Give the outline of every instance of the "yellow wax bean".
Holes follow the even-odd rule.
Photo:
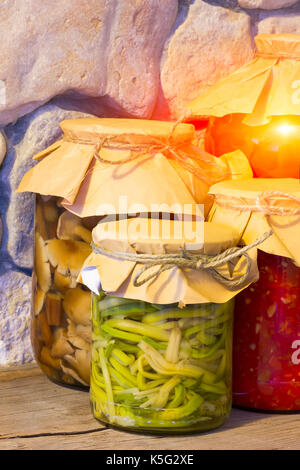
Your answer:
[[[116,384],[128,389],[132,388],[132,382],[129,381],[121,374],[115,369],[111,366],[108,366],[108,369],[110,374],[112,378],[115,382]]]
[[[176,326],[171,332],[167,348],[165,355],[166,360],[172,363],[178,363],[180,345],[181,339],[182,334],[180,329]]]
[[[164,309],[156,313],[151,313],[147,314],[143,317],[142,322],[149,324],[157,322],[168,319],[175,319],[201,317],[205,317],[211,313],[211,309],[205,310],[200,310],[199,308],[191,310],[187,310],[181,309]]]
[[[178,321],[167,321],[165,322],[158,322],[154,324],[155,327],[166,330],[170,330],[174,328],[178,327]]]
[[[217,382],[219,383],[212,384],[208,384],[202,383],[200,386],[201,390],[208,392],[214,393],[222,395],[226,394],[228,390],[224,382]]]
[[[107,398],[108,400],[108,407],[110,420],[113,424],[115,413],[114,400],[112,388],[109,371],[107,366],[104,352],[103,348],[100,348],[99,351],[100,366],[101,366],[103,377],[105,382]]]
[[[155,380],[164,379],[166,378],[163,375],[151,372],[148,372],[144,370],[143,363],[147,361],[145,361],[145,356],[143,355],[138,359],[137,364],[139,372],[146,378]]]
[[[159,352],[146,343],[142,341],[138,346],[145,352],[145,357],[152,368],[160,374],[165,375],[176,375],[190,377],[195,378],[199,378],[203,376],[203,381],[207,383],[214,383],[216,376],[211,372],[207,370],[193,365],[187,362],[182,361],[182,363],[174,364],[171,363],[161,356]]]
[[[198,409],[199,409],[202,404],[204,400],[200,395],[194,394],[189,401],[185,404],[181,406],[174,409],[170,408],[171,409],[166,409],[163,411],[159,413],[159,418],[162,420],[178,420],[190,415]]]
[[[111,319],[102,324],[102,329],[105,326],[139,334],[144,336],[148,336],[155,339],[163,341],[168,341],[170,334],[169,332],[160,329],[153,326],[149,326],[132,320],[119,320]]]
[[[137,381],[135,377],[132,375],[127,367],[121,365],[114,357],[110,357],[109,361],[114,368],[115,369],[129,382],[134,386],[138,385],[137,384]]]
[[[161,387],[159,392],[158,395],[153,402],[153,405],[158,408],[164,408],[168,401],[170,392],[171,392],[174,387],[179,384],[181,379],[178,377],[173,377]]]
[[[175,392],[174,397],[171,402],[167,405],[167,408],[176,408],[180,406],[184,399],[184,388],[182,384],[177,384],[179,385],[175,386]]]
[[[131,357],[119,349],[117,348],[113,348],[111,352],[112,356],[124,365],[127,366],[133,363],[134,361],[134,356]]]

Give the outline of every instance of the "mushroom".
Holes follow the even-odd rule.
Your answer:
[[[50,289],[51,281],[51,275],[50,266],[48,262],[48,258],[47,253],[46,246],[44,241],[40,234],[36,231],[35,238],[35,271],[37,279],[38,284],[41,290],[46,293]]]
[[[68,378],[69,376],[71,377],[83,385],[88,386],[89,384],[90,383],[86,383],[83,379],[82,381],[81,377],[70,367],[65,366],[62,362],[61,367],[61,368],[64,373],[64,378],[65,382],[68,382]]]
[[[54,341],[51,350],[51,356],[54,358],[62,358],[66,355],[72,355],[74,352],[74,350],[70,343],[68,342],[66,334],[67,334],[66,330],[62,328],[59,328],[55,331],[54,336]]]
[[[45,219],[50,223],[54,223],[57,221],[58,217],[58,209],[55,200],[52,198],[47,201],[44,202],[43,213],[44,211]]]
[[[70,289],[67,291],[63,301],[63,308],[69,319],[75,323],[87,326],[91,324],[91,296],[90,292],[86,291],[79,287],[74,288],[76,289]]]
[[[64,361],[68,363],[85,383],[85,384],[89,384],[90,378],[90,353],[89,351],[81,350],[77,349],[74,355],[68,355],[64,357]]]
[[[40,358],[39,358],[41,362],[55,369],[59,370],[61,367],[61,360],[59,359],[54,359],[51,355],[50,350],[49,348],[44,346],[41,351],[40,356]]]
[[[82,266],[85,260],[90,254],[92,250],[90,246],[86,243],[81,241],[67,240],[62,240],[52,239],[47,241],[46,246],[49,261],[53,267],[57,268],[57,272],[65,276],[69,274],[74,278],[77,278],[80,272]]]
[[[45,305],[48,325],[53,326],[60,326],[62,322],[62,313],[61,296],[58,294],[50,292],[46,296],[46,307]]]
[[[76,348],[81,349],[88,351],[90,350],[90,342],[88,342],[83,338],[80,335],[77,329],[79,326],[83,327],[82,326],[83,325],[77,325],[69,319],[68,320],[68,326],[67,333],[69,342]],[[91,327],[84,327],[82,328],[88,328],[90,332],[90,336],[91,334]]]
[[[44,215],[43,208],[42,204],[44,203],[42,201],[39,197],[36,202],[35,219],[35,223],[36,231],[39,232],[44,240],[48,238],[49,238],[45,220]]]
[[[56,270],[55,269],[54,276],[54,282],[55,286],[58,291],[63,293],[67,290],[71,288],[75,288],[77,284],[75,278],[69,276],[65,276],[61,274]]]
[[[92,336],[91,325],[85,325],[77,324],[76,327],[76,331],[78,335],[88,343],[91,344],[92,340]]]
[[[87,243],[90,244],[92,240],[92,235],[90,231],[82,225],[80,218],[70,212],[66,211],[60,216],[58,223],[57,232],[57,237],[62,240],[83,240]]]
[[[36,287],[36,290],[34,298],[34,310],[36,317],[40,313],[42,309],[44,304],[45,294],[39,287]]]
[[[38,317],[39,326],[42,337],[43,342],[48,346],[52,346],[53,342],[53,337],[51,329],[47,323],[46,314],[44,310],[42,310]]]

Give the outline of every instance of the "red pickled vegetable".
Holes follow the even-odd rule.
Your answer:
[[[264,410],[283,411],[291,411],[300,410],[300,269],[294,265],[293,261],[287,258],[269,254],[259,251],[258,256],[258,262],[260,273],[260,279],[236,297],[233,358],[233,403],[237,406]]]

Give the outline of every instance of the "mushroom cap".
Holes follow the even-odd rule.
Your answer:
[[[51,275],[50,266],[48,262],[48,258],[46,246],[44,241],[41,235],[36,231],[35,238],[35,257],[34,266],[38,284],[41,290],[46,293],[50,289],[51,283]]]
[[[41,312],[44,304],[45,296],[45,292],[41,289],[38,287],[36,287],[36,290],[34,298],[34,310],[36,317]]]
[[[91,326],[89,326],[77,325],[68,318],[68,326],[67,333],[69,342],[76,348],[81,349],[85,349],[83,350],[89,351],[91,346]],[[79,328],[83,328],[83,330],[85,337],[82,337],[82,332]],[[90,337],[90,341],[87,341],[88,337]]]
[[[66,276],[66,275],[71,274],[72,277],[77,277],[85,260],[90,254],[92,250],[90,246],[86,243],[81,241],[67,240],[62,240],[52,239],[47,241],[46,248],[49,260],[52,266],[56,268],[59,273]]]
[[[59,328],[55,331],[54,336],[54,341],[51,350],[51,356],[54,358],[62,358],[67,355],[70,355],[74,353],[74,350],[70,343],[68,342],[66,329],[60,328]]]
[[[80,240],[81,238],[77,235],[74,232],[75,227],[81,225],[81,219],[77,216],[68,211],[64,211],[60,216],[58,221],[57,232],[57,237],[62,240]]]
[[[57,238],[65,240],[82,240],[89,244],[91,243],[92,239],[92,232],[82,225],[82,219],[71,213],[66,210],[60,217],[58,222],[57,231]]]
[[[77,286],[76,288],[70,289],[67,291],[63,301],[63,308],[69,319],[73,321],[74,323],[79,324],[86,326],[91,325],[91,293]]]
[[[83,385],[87,386],[90,384],[81,379],[81,378],[75,370],[70,367],[65,366],[62,362],[61,367],[62,370],[66,376],[65,381],[67,377],[71,377]]]
[[[59,273],[56,268],[54,275],[54,283],[55,287],[58,291],[63,293],[67,290],[71,288],[75,288],[77,284],[76,279],[70,276],[65,276]]]
[[[68,355],[64,357],[64,361],[68,363],[72,368],[86,384],[89,384],[90,380],[90,352],[85,350],[81,350],[77,349],[74,354],[75,355]]]

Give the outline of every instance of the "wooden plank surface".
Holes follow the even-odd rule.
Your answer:
[[[107,429],[93,418],[90,411],[88,393],[72,390],[53,384],[35,367],[29,367],[0,373],[0,450],[17,449],[88,449],[119,450],[148,449],[152,450],[253,449],[300,449],[300,414],[283,415],[255,413],[234,409],[229,420],[225,426],[209,433],[191,436],[173,437],[154,437],[123,432]]]

